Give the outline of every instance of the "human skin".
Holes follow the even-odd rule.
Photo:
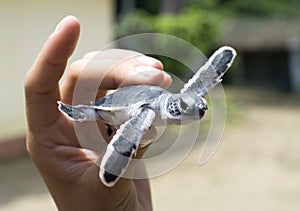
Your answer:
[[[71,65],[62,83],[58,83],[65,71],[68,60],[76,46],[80,31],[80,22],[74,17],[68,16],[60,22],[53,33],[49,36],[31,68],[25,78],[25,90],[27,125],[27,148],[29,153],[45,182],[59,210],[152,210],[151,197],[148,179],[137,180],[121,178],[112,189],[105,186],[99,181],[99,166],[95,163],[100,159],[95,151],[82,148],[75,132],[74,124],[57,110],[57,100],[67,103],[72,103],[75,86],[78,92],[89,98],[102,97],[106,90],[132,84],[147,84],[160,86],[165,88],[171,84],[171,77],[162,71],[163,67],[160,61],[143,55],[137,52],[121,50],[108,50],[97,57],[99,52],[92,52],[87,54],[81,59]],[[98,90],[92,90],[84,86],[76,86],[78,78],[85,68],[90,68],[89,74],[83,79],[93,84],[102,81]],[[141,157],[147,148],[142,148],[138,153],[137,158]],[[99,123],[101,131],[105,131],[103,124]],[[104,137],[108,142],[110,138],[103,133]],[[92,65],[87,64],[93,60]],[[111,63],[117,64],[112,67]]]

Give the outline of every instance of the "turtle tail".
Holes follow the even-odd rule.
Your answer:
[[[83,105],[73,106],[66,104],[65,104],[60,101],[58,101],[58,109],[67,117],[73,121],[77,121],[81,122],[86,121],[91,121],[99,119],[100,117],[94,107]]]

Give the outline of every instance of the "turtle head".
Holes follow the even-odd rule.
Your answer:
[[[207,109],[207,103],[205,99],[201,97],[191,94],[179,94],[172,97],[171,97],[168,103],[167,108],[168,116],[168,120],[174,123],[180,124],[181,123],[187,123],[192,121],[201,119],[204,115]]]

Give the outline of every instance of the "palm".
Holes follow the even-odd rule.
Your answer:
[[[92,149],[88,150],[88,154],[86,148],[84,151],[76,134],[73,122],[71,122],[62,115],[60,114],[57,120],[53,125],[53,129],[49,130],[50,139],[55,146],[52,151],[57,159],[57,164],[55,166],[59,172],[63,172],[71,178],[69,179],[75,180],[83,175],[92,174],[97,177],[99,170],[96,163],[99,158],[97,155],[97,151],[104,149]],[[107,141],[110,137],[105,137]],[[105,126],[102,123],[101,127]],[[100,140],[94,140],[97,141],[102,141]]]

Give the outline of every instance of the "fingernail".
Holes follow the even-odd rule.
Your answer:
[[[57,25],[54,31],[54,32],[58,32],[66,22],[67,22],[71,19],[76,18],[70,15],[65,17],[57,24]]]
[[[162,63],[158,60],[154,58],[146,56],[138,56],[136,59],[138,62],[143,64],[144,65],[153,66],[157,65],[162,67]]]
[[[148,66],[137,66],[134,68],[134,72],[139,73],[152,74],[150,75],[157,74],[161,74],[162,72],[162,71],[152,67]]]
[[[57,25],[54,31],[54,32],[58,32],[64,24],[66,21],[66,19],[69,17],[66,17],[62,19]]]
[[[138,66],[134,68],[133,74],[137,74],[137,76],[141,81],[149,83],[147,82],[154,80],[156,81],[154,82],[158,85],[160,84],[164,77],[163,76],[163,71],[157,69],[152,67],[146,66]]]
[[[172,84],[172,78],[168,73],[164,72],[163,71],[164,76],[164,80],[163,81],[160,85],[161,87],[166,89],[167,88]]]
[[[165,80],[172,80],[172,78],[167,72],[163,71],[164,76]]]

